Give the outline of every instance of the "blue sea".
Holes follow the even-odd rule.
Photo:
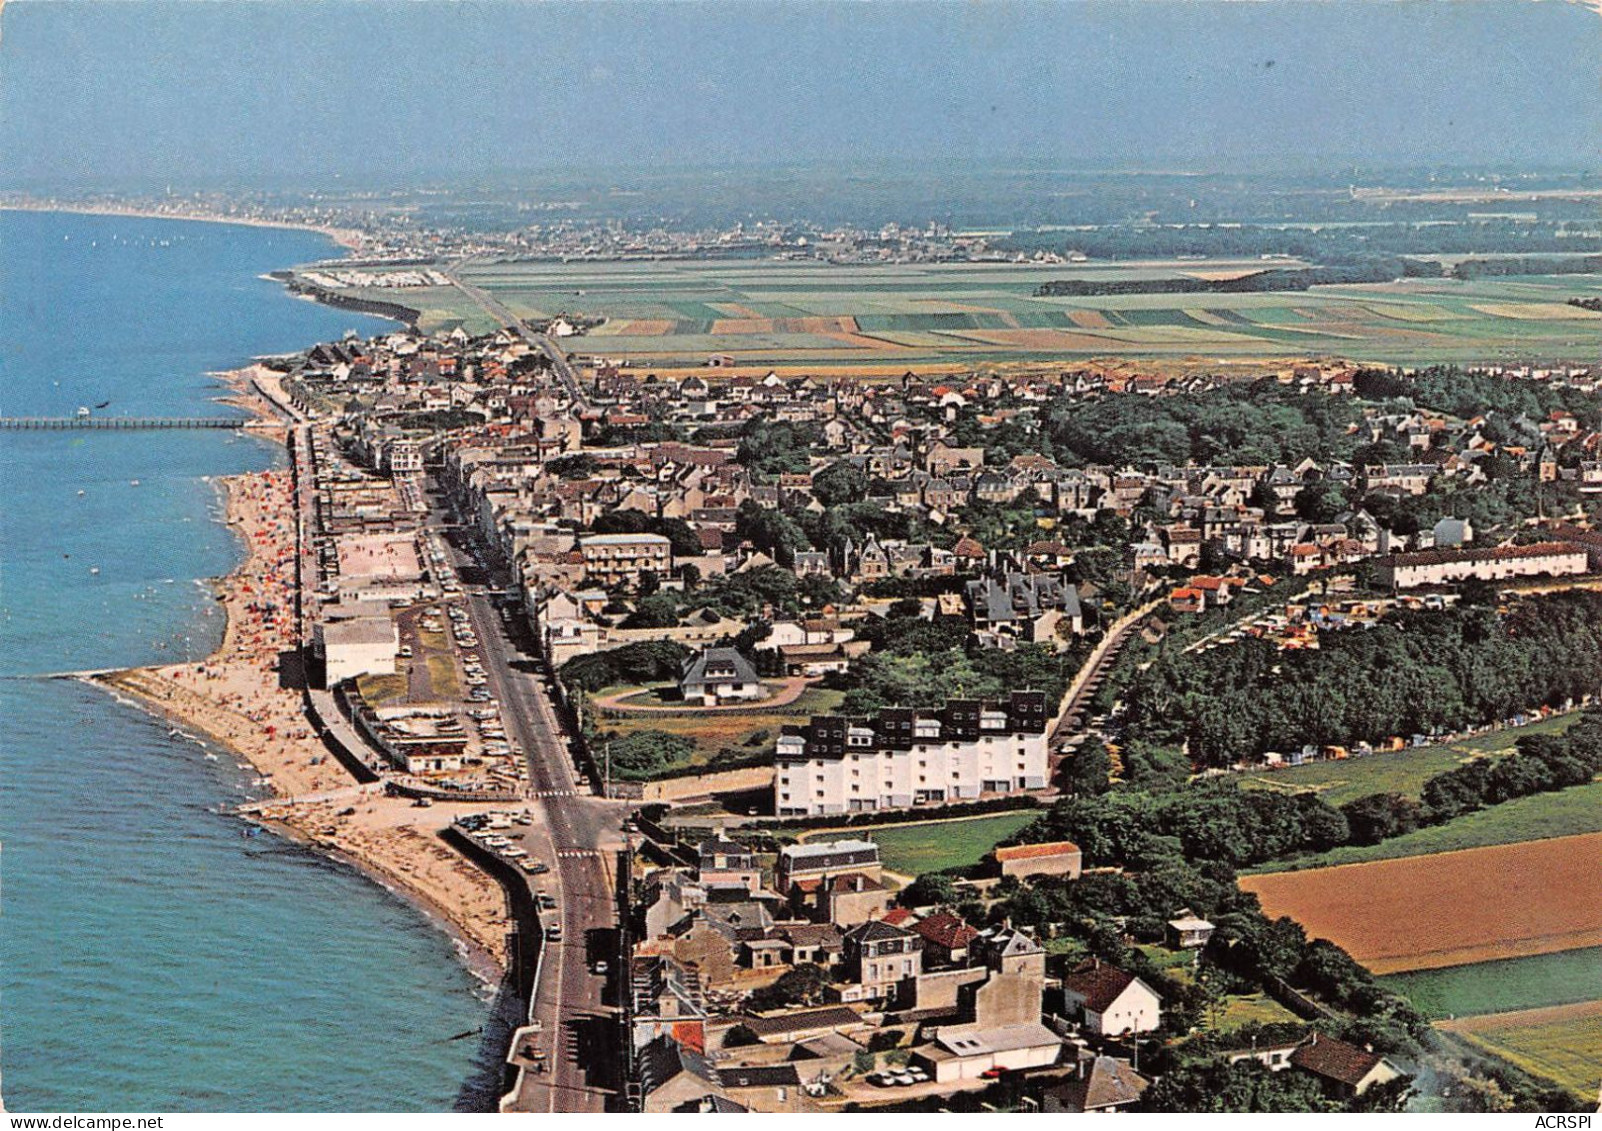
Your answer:
[[[227,432],[0,432],[0,1087],[9,1110],[420,1111],[491,1107],[495,1076],[476,1037],[454,1038],[490,1023],[489,995],[459,963],[451,940],[416,909],[344,866],[268,835],[250,838],[228,808],[252,797],[255,774],[99,691],[71,681],[28,678],[41,673],[170,661],[211,651],[223,626],[199,580],[229,571],[243,552],[221,518],[213,478],[279,464],[275,446]],[[371,335],[391,324],[293,299],[260,273],[337,253],[317,234],[226,225],[0,211],[0,415],[65,415],[109,401],[103,415],[219,415],[212,372],[355,330]]]

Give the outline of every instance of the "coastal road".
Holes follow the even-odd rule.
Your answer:
[[[586,412],[591,406],[582,391],[576,372],[561,349],[549,336],[536,332],[502,303],[487,291],[463,280],[458,273],[459,268],[471,262],[470,258],[438,269],[454,286],[508,329],[520,335],[531,345],[538,349],[550,360],[553,371],[564,386],[577,411]]]
[[[532,807],[541,817],[523,838],[526,849],[552,867],[547,875],[528,877],[532,891],[547,890],[556,901],[558,910],[544,914],[544,923],[561,922],[561,942],[547,941],[530,1017],[542,1023],[551,1071],[526,1074],[514,1108],[523,1111],[603,1111],[622,1083],[616,1012],[604,1001],[608,978],[591,972],[594,961],[603,959],[616,969],[617,922],[613,865],[623,841],[621,825],[629,806],[592,797],[573,769],[570,749],[551,702],[542,665],[520,646],[519,617],[503,618],[487,587],[494,579],[466,546],[467,530],[454,527],[436,501],[429,522],[443,532],[466,591],[461,596],[479,641],[490,689],[498,701],[510,737],[522,746],[527,759]]]

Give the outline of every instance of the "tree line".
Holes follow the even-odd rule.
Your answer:
[[[1457,730],[1505,718],[1540,705],[1556,707],[1596,691],[1602,680],[1602,594],[1577,590],[1521,599],[1505,613],[1475,605],[1436,610],[1394,610],[1372,627],[1323,632],[1317,650],[1282,651],[1270,640],[1250,639],[1200,652],[1161,655],[1145,670],[1132,673],[1126,688],[1123,724],[1127,736],[1161,745],[1183,745],[1196,766],[1221,768],[1308,746],[1346,745]]]
[[[1418,801],[1390,791],[1357,798],[1340,807],[1347,822],[1351,844],[1374,844],[1425,825],[1439,824],[1482,809],[1541,792],[1552,792],[1591,782],[1602,769],[1602,713],[1592,707],[1572,729],[1561,735],[1528,735],[1515,742],[1515,753],[1498,758],[1478,758],[1426,780]]]
[[[1335,265],[1269,268],[1230,278],[1212,279],[1183,276],[1152,279],[1094,280],[1085,279],[1049,280],[1036,288],[1035,297],[1082,297],[1107,295],[1208,293],[1218,294],[1307,291],[1315,286],[1390,282],[1407,277],[1442,277],[1443,269],[1440,263],[1432,260],[1397,257],[1364,257],[1352,262]]]

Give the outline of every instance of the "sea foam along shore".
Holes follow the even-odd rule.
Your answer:
[[[333,854],[420,907],[465,945],[467,967],[485,981],[496,985],[505,974],[510,923],[505,892],[496,881],[445,844],[439,835],[454,814],[488,806],[416,808],[408,801],[362,785],[329,752],[308,721],[302,693],[282,678],[282,660],[299,652],[294,611],[295,502],[288,469],[221,478],[227,521],[245,542],[247,557],[235,571],[211,584],[227,618],[222,643],[212,655],[198,662],[129,669],[86,677],[92,682],[237,755],[255,769],[270,797],[249,807],[249,816],[282,835]],[[282,423],[257,392],[256,381],[268,372],[254,367],[220,376],[234,390],[227,402],[250,408],[263,420]],[[257,435],[271,436],[277,429],[257,430]]]

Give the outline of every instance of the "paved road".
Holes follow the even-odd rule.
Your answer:
[[[1156,609],[1160,601],[1150,601],[1121,618],[1095,649],[1085,665],[1070,684],[1057,722],[1048,738],[1048,748],[1054,754],[1060,753],[1063,747],[1084,736],[1084,714],[1089,701],[1099,688],[1111,664],[1147,615]],[[1057,771],[1055,765],[1052,772],[1054,779]]]
[[[456,272],[472,260],[467,259],[448,267],[442,267],[441,271],[459,290],[507,328],[520,335],[530,344],[543,352],[551,362],[553,370],[566,389],[577,410],[583,412],[590,408],[575,371],[558,345],[546,335],[536,332],[489,292],[465,281]]]
[[[526,751],[533,808],[542,817],[522,835],[529,854],[550,864],[551,872],[529,879],[532,890],[547,890],[559,906],[544,921],[562,923],[562,941],[547,942],[531,1016],[543,1024],[550,1072],[526,1074],[516,1111],[602,1111],[620,1086],[615,1012],[603,1000],[609,982],[591,971],[594,960],[603,959],[616,967],[616,912],[612,868],[628,806],[589,796],[587,786],[574,771],[569,746],[555,715],[542,668],[517,640],[483,583],[493,581],[464,549],[464,528],[446,539],[467,587],[462,599],[479,640],[490,689],[499,702],[508,733]],[[435,526],[449,523],[437,506],[430,517]]]

